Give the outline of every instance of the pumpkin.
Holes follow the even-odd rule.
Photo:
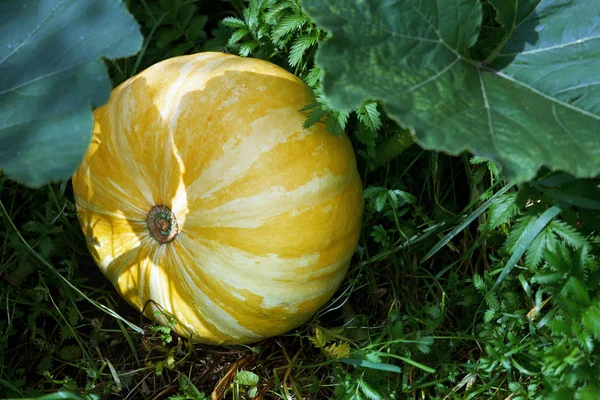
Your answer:
[[[125,300],[160,323],[168,323],[168,315],[176,321],[175,331],[203,343],[250,343],[281,334],[302,324],[332,297],[345,275],[357,243],[363,206],[362,187],[349,138],[329,136],[322,122],[303,130],[306,115],[299,110],[313,100],[310,90],[294,75],[268,62],[219,53],[208,52],[168,59],[152,66],[115,88],[106,104],[94,111],[93,141],[72,180],[79,220],[95,262]]]

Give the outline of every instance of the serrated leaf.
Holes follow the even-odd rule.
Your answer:
[[[180,38],[183,34],[178,28],[174,27],[163,27],[156,35],[156,46],[160,49],[165,49],[174,41]]]
[[[525,257],[526,262],[526,266],[531,269],[536,269],[542,260],[544,252],[546,251],[548,244],[548,237],[549,235],[548,228],[546,228],[532,241],[530,246],[527,250]]]
[[[119,0],[96,1],[92,0],[65,1],[57,0],[5,0],[0,3],[0,109],[0,167],[9,177],[32,187],[38,187],[50,181],[68,178],[77,167],[90,143],[93,122],[91,109],[107,102],[112,88],[102,58],[114,59],[134,55],[141,47],[143,38],[135,21]]]
[[[315,329],[315,333],[314,337],[309,337],[309,340],[318,348],[323,348],[327,343],[327,338],[323,333],[322,329],[318,327],[316,328]]]
[[[591,301],[588,291],[583,282],[575,277],[571,276],[563,287],[561,291],[561,295],[568,298],[572,301],[578,303],[578,305],[586,307],[590,305]]]
[[[365,199],[369,199],[373,198],[378,197],[387,193],[387,189],[382,187],[375,186],[372,186],[365,188],[363,192],[363,196]]]
[[[420,339],[416,344],[417,349],[422,353],[424,354],[428,354],[431,350],[431,346],[433,345],[434,341],[432,337],[428,336],[426,337],[420,338]],[[406,362],[413,363],[408,359],[400,357]]]
[[[246,24],[243,20],[233,17],[226,17],[221,21],[225,26],[233,28],[244,29],[246,28]]]
[[[248,396],[252,398],[254,398],[258,393],[258,389],[255,385],[255,387],[250,388],[248,392]]]
[[[48,236],[43,236],[39,238],[39,249],[40,255],[44,258],[48,258],[50,255],[54,247],[54,244],[52,238]]]
[[[36,368],[38,373],[42,373],[42,372],[50,370],[52,368],[53,362],[51,355],[44,355],[40,360],[40,361]]]
[[[82,352],[79,346],[73,345],[69,345],[61,348],[58,353],[59,357],[65,361],[73,361],[78,359],[82,357]]]
[[[330,358],[340,359],[341,358],[345,358],[349,357],[350,353],[350,345],[346,342],[337,342],[322,349]]]
[[[254,50],[260,45],[258,44],[260,43],[252,41],[254,42],[249,42],[245,43],[240,47],[239,51],[239,55],[243,57],[245,57],[249,56],[252,52]]]
[[[401,190],[389,190],[388,194],[390,198],[393,203],[394,207],[399,207],[407,203],[411,204],[416,201],[416,197],[411,194]]]
[[[306,75],[305,81],[308,85],[312,87],[316,86],[319,82],[322,76],[322,70],[316,66],[313,66],[310,70],[307,76]]]
[[[185,28],[189,25],[197,10],[197,6],[193,4],[187,4],[178,9],[177,15],[178,13],[178,18],[179,24],[181,27]]]
[[[282,2],[269,9],[264,15],[265,22],[272,25],[276,25],[278,20],[279,22],[290,6],[289,2]]]
[[[487,287],[484,280],[480,275],[476,274],[474,275],[473,276],[473,284],[474,286],[478,291],[483,293],[487,291]]]
[[[80,315],[78,309],[75,307],[70,307],[68,308],[68,312],[67,314],[69,323],[73,326],[74,325],[78,323]]]
[[[290,15],[282,18],[272,32],[272,38],[277,41],[279,41],[285,36],[297,29],[298,29],[305,23],[305,19],[299,14]]]
[[[586,309],[583,314],[582,321],[584,325],[594,336],[598,340],[600,340],[600,305],[595,305]]]
[[[292,45],[288,57],[288,62],[291,67],[295,67],[299,64],[306,50],[313,46],[317,43],[318,38],[314,35],[304,35],[297,38]]]
[[[312,109],[303,123],[303,129],[307,129],[314,125],[322,120],[326,113],[325,112],[321,107],[319,107]]]
[[[188,37],[193,40],[199,39],[203,32],[203,30],[208,20],[208,17],[204,15],[200,15],[192,20],[188,27],[186,32]]]
[[[508,252],[513,252],[519,241],[519,240],[527,228],[535,224],[536,218],[535,214],[526,214],[518,219],[510,231],[508,236],[504,244],[504,246]]]
[[[487,292],[484,299],[486,304],[493,310],[495,311],[499,311],[500,307],[500,302],[497,296],[494,292]]]
[[[170,51],[173,57],[183,55],[187,53],[193,46],[193,44],[188,41],[187,41],[183,43],[180,43],[170,48]]]
[[[234,379],[235,383],[246,386],[255,386],[259,383],[259,379],[258,375],[250,371],[243,370],[237,372]]]
[[[358,384],[362,392],[365,396],[367,399],[374,400],[378,400],[382,399],[382,396],[372,387],[362,378],[358,379]]]
[[[242,28],[232,33],[228,40],[228,44],[232,45],[238,42],[247,35],[249,34],[249,32],[247,28]]]
[[[374,202],[374,207],[377,212],[382,212],[385,207],[387,203],[388,199],[387,193],[383,193],[382,195],[375,197]]]
[[[332,136],[337,136],[341,135],[344,131],[349,114],[347,111],[331,110],[327,116],[326,122],[327,130]]]
[[[376,131],[381,127],[382,123],[381,124],[380,114],[377,108],[377,102],[370,101],[362,105],[357,111],[358,119],[370,129]]]
[[[517,200],[517,193],[512,193],[497,197],[490,206],[488,213],[488,223],[492,229],[506,222],[512,217],[518,214],[520,210]]]
[[[493,290],[508,276],[519,260],[537,236],[553,219],[559,215],[562,210],[559,206],[552,206],[546,210],[537,218],[533,219],[526,224],[516,239],[514,244],[512,247],[512,255],[506,263],[500,275],[491,290]]]
[[[394,119],[415,130],[418,142],[421,146],[454,154],[467,150],[490,159],[502,166],[505,174],[510,180],[521,181],[532,179],[541,165],[566,171],[580,177],[591,177],[600,173],[600,89],[595,72],[600,69],[600,28],[596,19],[600,12],[600,1],[526,0],[518,2],[515,27],[503,48],[489,66],[471,58],[468,50],[478,38],[482,19],[481,2],[461,0],[418,1],[368,0],[359,2],[348,0],[303,0],[304,9],[315,21],[331,31],[333,37],[320,47],[315,62],[325,70],[323,85],[329,104],[338,109],[356,109],[367,99],[383,100]],[[509,17],[501,16],[503,23],[510,24]]]
[[[23,225],[23,229],[27,232],[34,233],[41,235],[49,233],[48,232],[50,227],[45,224],[35,221],[28,221]]]
[[[571,226],[563,221],[553,220],[549,226],[553,232],[565,242],[574,248],[579,248],[587,244],[585,237],[579,233],[576,229]]]
[[[483,319],[486,324],[491,322],[494,319],[495,315],[495,311],[492,309],[488,309],[484,314]]]
[[[61,325],[60,328],[60,336],[62,340],[64,340],[69,339],[74,337],[74,333],[70,326],[66,325]]]

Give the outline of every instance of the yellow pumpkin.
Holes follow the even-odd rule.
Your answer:
[[[301,128],[306,116],[300,109],[312,100],[310,91],[297,77],[268,62],[219,53],[203,53],[164,60],[114,88],[108,103],[94,111],[93,139],[87,154],[72,178],[79,220],[96,263],[124,298],[152,319],[158,309],[175,317],[178,333],[204,343],[249,343],[285,332],[307,321],[336,291],[346,272],[357,243],[363,205],[361,184],[352,147],[347,137],[331,137],[321,122],[308,129]],[[156,316],[159,323],[166,323],[164,316]]]

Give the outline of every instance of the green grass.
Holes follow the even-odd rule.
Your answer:
[[[320,98],[309,107],[308,125],[323,117],[333,135],[345,128],[354,144],[365,189],[366,207],[360,242],[347,277],[332,301],[299,330],[249,346],[220,347],[193,345],[139,315],[119,297],[89,256],[76,216],[70,182],[29,190],[0,177],[0,305],[6,316],[0,320],[0,393],[6,398],[59,398],[194,399],[215,398],[316,399],[465,399],[594,398],[600,389],[598,347],[600,336],[599,197],[597,182],[544,171],[535,181],[518,186],[506,185],[494,164],[465,154],[453,157],[411,146],[410,133],[386,118],[380,105],[368,102],[358,112],[346,114],[332,110]],[[302,14],[298,1],[201,2],[165,0],[156,2],[132,0],[126,3],[143,27],[146,42],[139,56],[113,63],[109,67],[115,84],[159,60],[188,52],[219,49],[271,60],[302,77],[319,94],[318,70],[312,60],[319,39],[326,35]]]

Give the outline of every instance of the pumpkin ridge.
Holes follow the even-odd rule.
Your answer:
[[[184,274],[183,278],[178,281],[181,288],[187,292],[183,298],[188,299],[193,299],[194,309],[200,320],[207,322],[215,326],[227,324],[230,334],[232,329],[238,332],[239,337],[246,336],[251,336],[258,340],[264,336],[257,334],[240,323],[232,314],[222,307],[223,302],[213,301],[208,294],[215,291],[209,287],[215,285],[207,279],[200,279],[204,273],[199,271],[195,274],[190,269],[188,265],[194,265],[194,262],[186,263],[182,258],[184,255],[189,261],[193,260],[192,256],[188,249],[182,244],[180,244],[182,252],[173,252],[172,254],[177,260],[177,264],[181,267],[176,269],[178,274]],[[196,290],[192,289],[188,282],[194,282]],[[198,301],[202,303],[205,307],[199,307]],[[217,329],[220,333],[223,331]]]
[[[362,185],[351,143],[347,137],[331,138],[322,122],[303,130],[306,114],[299,110],[313,99],[310,89],[296,76],[268,62],[215,53],[204,53],[165,60],[149,68],[114,89],[108,103],[94,111],[94,136],[86,157],[75,174],[73,184],[79,219],[95,262],[116,287],[121,296],[150,318],[166,324],[167,320],[154,314],[159,309],[176,316],[176,332],[199,341],[213,343],[250,343],[285,332],[308,320],[334,293],[346,273],[358,241],[363,204]]]

